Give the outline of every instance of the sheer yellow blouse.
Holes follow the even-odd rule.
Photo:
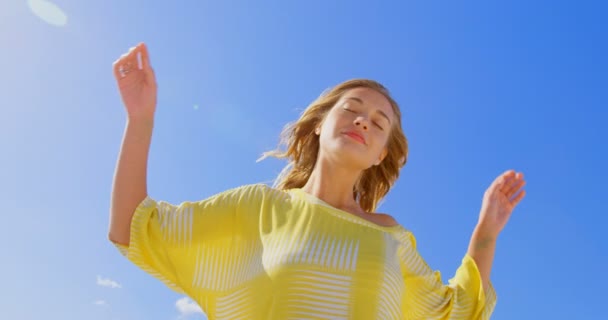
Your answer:
[[[278,190],[262,184],[252,184],[225,191],[203,200],[176,205],[146,197],[138,206],[132,219],[129,246],[114,243],[121,253],[137,266],[163,282],[176,292],[185,294],[197,302],[210,319],[489,319],[496,303],[496,294],[492,285],[484,292],[479,271],[473,259],[466,254],[455,275],[446,286],[442,281],[440,272],[432,270],[417,252],[414,235],[400,225],[389,227],[381,226],[333,207],[300,189]]]

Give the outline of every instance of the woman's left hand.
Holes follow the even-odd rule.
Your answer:
[[[520,190],[525,185],[525,181],[521,172],[517,173],[513,170],[508,170],[497,177],[484,194],[477,228],[477,232],[479,232],[485,236],[496,238],[508,221],[515,206],[522,200],[525,195],[525,190]]]

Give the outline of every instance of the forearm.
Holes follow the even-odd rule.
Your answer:
[[[494,235],[484,234],[479,228],[475,228],[470,241],[467,254],[472,257],[478,267],[482,280],[484,292],[487,292],[490,279],[490,275],[494,257],[497,237]]]
[[[153,126],[153,120],[139,121],[128,121],[126,126],[115,172],[113,183],[111,198],[111,209],[109,233],[109,239],[115,242],[128,245],[129,241],[131,220],[137,206],[147,195],[147,164]]]

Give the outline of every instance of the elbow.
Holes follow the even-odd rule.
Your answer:
[[[129,238],[127,237],[121,237],[116,235],[110,231],[109,231],[107,235],[107,239],[111,242],[117,244],[123,245],[124,246],[128,246],[129,244]]]

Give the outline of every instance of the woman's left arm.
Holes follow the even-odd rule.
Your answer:
[[[496,178],[484,194],[478,223],[472,235],[469,245],[467,253],[476,263],[480,273],[482,280],[484,291],[487,291],[489,283],[490,275],[495,252],[496,242],[498,236],[508,221],[516,205],[522,200],[525,195],[525,190],[520,189],[526,184],[521,172],[517,173],[513,170],[508,170]]]

